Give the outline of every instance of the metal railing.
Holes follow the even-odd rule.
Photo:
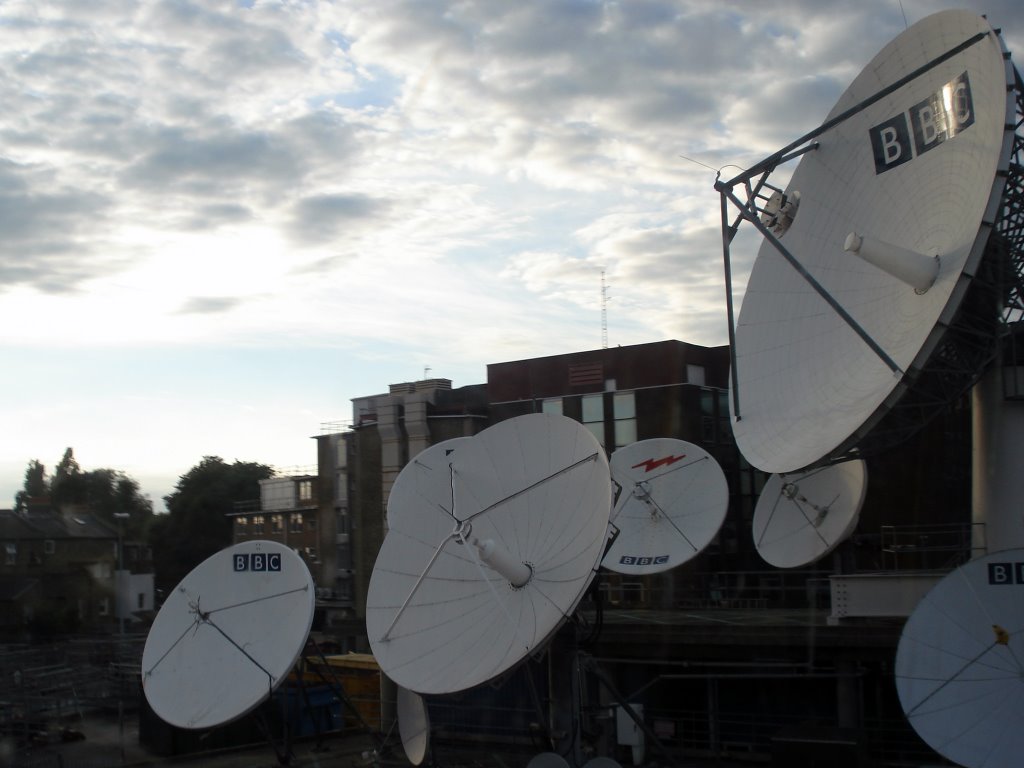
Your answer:
[[[683,580],[668,581],[663,578],[626,578],[604,575],[599,588],[606,605],[625,608],[753,610],[779,608],[793,609],[811,607],[825,609],[829,607],[829,570],[803,570],[788,572],[773,570],[751,570],[747,571],[724,571],[697,573]]]
[[[951,570],[984,551],[985,528],[983,523],[964,523],[960,524],[937,524],[904,526],[882,525],[880,541],[883,568],[888,571],[927,570]]]

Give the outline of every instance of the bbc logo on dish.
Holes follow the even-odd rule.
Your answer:
[[[282,567],[281,553],[238,553],[233,556],[233,571],[238,572],[248,571],[257,572],[280,572]]]
[[[669,555],[653,556],[643,556],[625,555],[620,557],[620,564],[626,565],[645,566],[655,564],[664,564],[668,562]]]
[[[1014,584],[1019,585],[1024,584],[1024,562],[1011,562],[999,563],[988,563],[988,580],[990,585],[1009,585]]]
[[[975,120],[969,79],[966,71],[928,97],[901,113],[869,129],[875,164],[876,175],[896,167],[940,145],[945,141],[954,137],[973,124]]]

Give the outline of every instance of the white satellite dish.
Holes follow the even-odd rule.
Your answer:
[[[944,11],[923,19],[886,46],[851,84],[820,128],[732,180],[715,185],[766,236],[750,275],[731,346],[734,354],[732,411],[735,439],[745,459],[764,472],[787,473],[845,458],[855,446],[863,456],[898,443],[971,386],[994,356],[999,297],[994,286],[975,281],[1005,184],[1014,130],[1013,73],[999,38],[985,19],[965,11]],[[757,200],[741,201],[731,192],[734,185],[761,190],[772,169],[802,154],[783,197],[763,209],[764,220],[750,213]],[[979,291],[992,291],[979,300],[971,299]]]
[[[399,731],[405,753],[410,763],[417,766],[421,764],[425,758],[429,747],[430,733],[429,714],[424,699],[419,695],[401,686],[397,686],[397,712]]]
[[[221,550],[198,565],[180,582],[162,606],[147,637],[141,664],[143,689],[152,710],[168,724],[187,729],[208,729],[239,718],[267,699],[294,666],[303,649],[312,623],[315,600],[314,582],[305,563],[292,549],[274,541],[249,541]]]
[[[944,577],[919,603],[904,626],[897,651],[895,669],[897,690],[904,712],[919,735],[940,754],[959,765],[969,768],[1019,765],[1024,743],[1024,644],[1024,549],[1002,551],[968,562]]]
[[[425,499],[436,499],[450,496],[451,475],[449,470],[455,451],[471,442],[472,437],[456,437],[430,446],[419,453],[400,471],[389,494],[386,515],[388,526],[392,526],[392,515],[397,514],[409,514],[416,515],[421,513],[419,506]]]
[[[527,764],[527,768],[569,768],[569,763],[564,757],[554,752],[542,752],[532,757]]]
[[[801,472],[771,475],[759,497],[755,510],[752,528],[754,543],[759,554],[767,563],[780,568],[798,567],[812,563],[829,553],[855,530],[866,493],[867,481],[865,461],[852,460],[846,462]]]
[[[466,449],[457,450],[449,468],[449,483],[425,483],[423,491],[436,496],[413,499],[417,514],[392,509],[392,523],[378,555],[369,584],[366,614],[367,632],[373,654],[388,677],[409,690],[423,694],[439,694],[468,689],[501,675],[542,644],[572,613],[594,575],[605,545],[611,504],[611,485],[606,456],[594,436],[576,421],[556,414],[530,414],[499,423],[474,436]]]
[[[612,513],[612,524],[619,532],[602,561],[602,567],[617,573],[639,575],[657,573],[683,564],[701,552],[713,539],[725,518],[729,495],[727,482],[722,470],[714,458],[698,445],[665,437],[636,442],[614,451],[609,462],[612,481],[621,488]]]

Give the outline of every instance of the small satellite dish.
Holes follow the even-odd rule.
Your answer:
[[[200,563],[178,584],[162,606],[148,634],[142,657],[142,686],[153,712],[170,724],[184,729],[206,729],[225,724],[246,714],[268,698],[299,659],[311,626],[315,601],[314,583],[305,562],[291,549],[274,541],[251,541],[230,546]]]
[[[429,747],[430,728],[428,711],[424,699],[417,694],[401,686],[397,686],[397,711],[399,730],[400,735],[407,758],[412,764],[417,766],[421,764],[425,758]]]
[[[569,768],[569,764],[567,760],[557,753],[551,752],[543,752],[532,757],[527,764],[527,768]]]
[[[999,37],[986,20],[968,11],[937,12],[912,26],[884,48],[850,85],[819,129],[716,188],[727,197],[734,187],[775,189],[763,179],[783,161],[801,156],[785,191],[777,190],[761,208],[755,200],[731,200],[765,237],[750,274],[735,330],[732,411],[734,436],[743,455],[754,466],[766,472],[789,473],[849,457],[854,447],[864,456],[896,445],[975,383],[996,352],[999,296],[993,281],[976,280],[1006,183],[1015,125],[1014,73]]]
[[[619,532],[602,561],[602,567],[617,573],[639,575],[657,573],[685,563],[704,549],[716,535],[725,517],[729,494],[726,477],[715,459],[699,446],[681,440],[656,438],[637,442],[614,451],[609,463],[612,480],[619,488],[619,494],[612,512],[612,524]]]
[[[794,568],[812,563],[829,553],[855,530],[866,493],[867,482],[866,465],[862,459],[844,462],[803,472],[771,475],[759,497],[755,510],[752,529],[754,542],[759,554],[767,563],[780,568]]]
[[[382,670],[399,685],[421,694],[442,694],[468,689],[501,675],[542,644],[571,615],[595,573],[605,545],[611,504],[611,484],[606,456],[594,436],[578,422],[563,416],[537,413],[510,419],[485,429],[456,451],[449,467],[449,482],[422,484],[423,497],[406,496],[417,512],[392,508],[391,525],[376,560],[368,589],[366,619],[370,647]]]
[[[1024,604],[1020,592],[1024,578],[1024,549],[1002,551],[970,561],[947,575],[923,597],[904,626],[896,653],[895,674],[898,695],[906,717],[923,740],[944,757],[967,768],[1017,765],[1024,750],[1024,712],[1019,705],[1024,692]]]
[[[425,499],[436,499],[450,496],[451,475],[449,469],[456,450],[467,445],[473,439],[469,437],[458,437],[437,443],[423,450],[398,473],[388,498],[386,516],[388,527],[392,525],[392,514],[409,514],[416,515],[421,513],[419,506]]]

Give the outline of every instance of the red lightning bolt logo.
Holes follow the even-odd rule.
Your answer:
[[[687,455],[683,454],[676,456],[669,456],[658,459],[647,459],[633,466],[632,468],[638,468],[645,467],[644,472],[650,472],[659,467],[664,466],[669,466],[683,459]]]

